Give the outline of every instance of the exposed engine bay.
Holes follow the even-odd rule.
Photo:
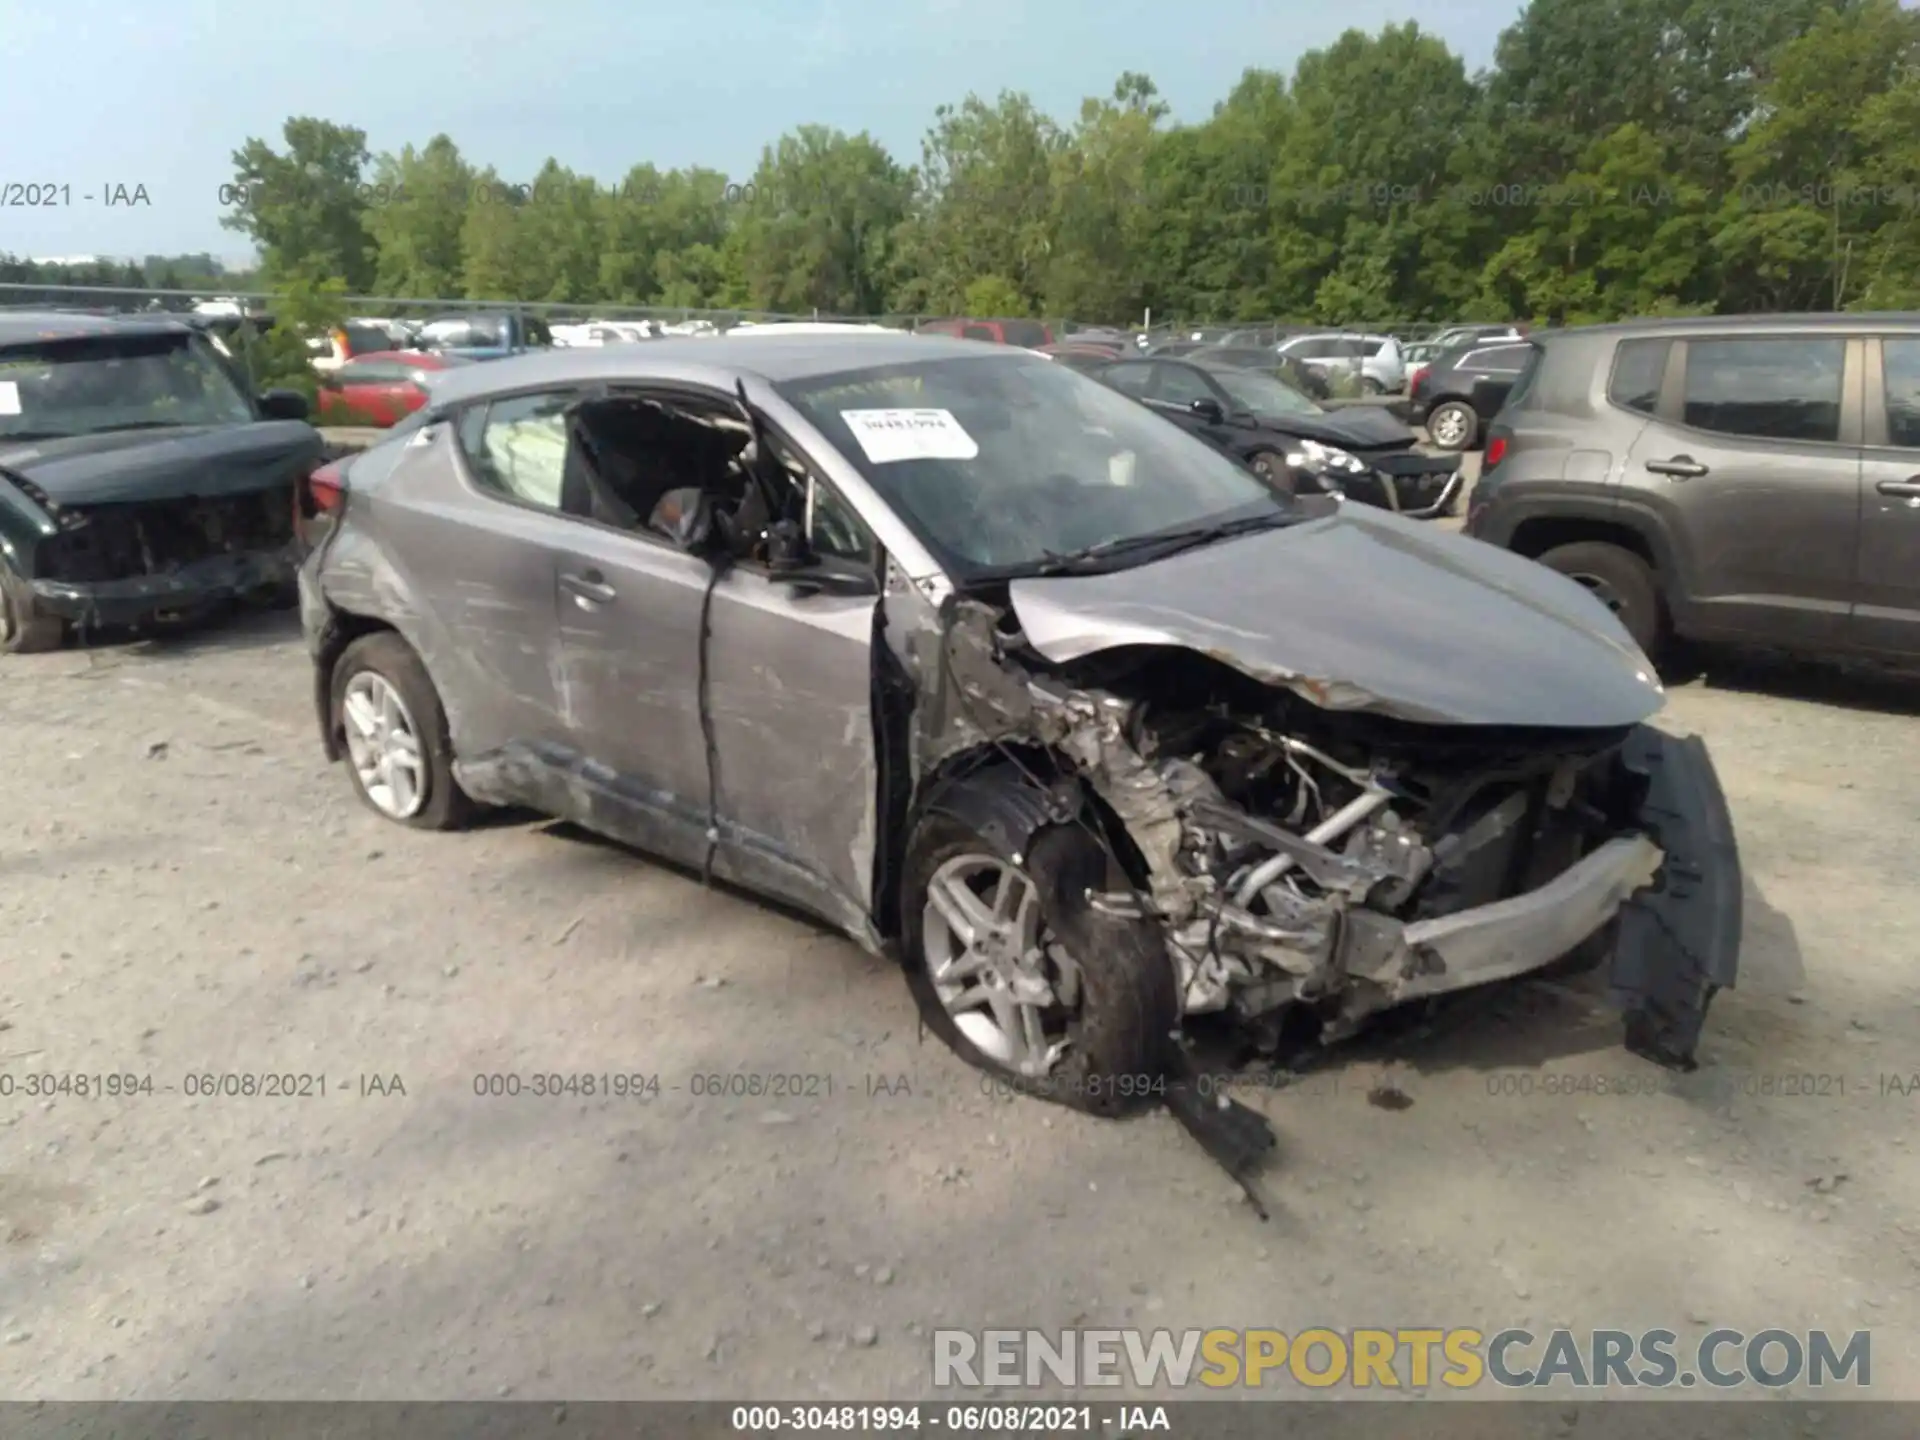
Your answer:
[[[1071,765],[1118,824],[1113,853],[1127,885],[1086,897],[1096,910],[1155,922],[1178,969],[1185,1014],[1226,1012],[1265,1037],[1304,1012],[1317,1018],[1323,1040],[1339,1039],[1369,1015],[1403,1002],[1538,970],[1560,960],[1601,962],[1617,942],[1616,917],[1634,896],[1657,886],[1666,855],[1640,819],[1651,781],[1635,752],[1666,738],[1637,726],[1590,730],[1427,725],[1383,715],[1324,709],[1293,689],[1265,683],[1197,651],[1130,645],[1054,666],[1027,649],[1010,609],[960,598],[944,639],[949,683],[942,748],[980,740],[1038,743]],[[1675,976],[1670,1006],[1651,1001],[1629,1025],[1629,1046],[1661,1063],[1689,1068],[1712,983],[1704,961]]]
[[[285,483],[239,494],[52,508],[60,533],[42,542],[36,557],[39,575],[64,582],[86,584],[165,575],[213,557],[244,552],[276,550],[293,541],[293,486]]]

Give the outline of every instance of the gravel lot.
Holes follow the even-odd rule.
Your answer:
[[[1909,866],[1920,794],[1912,746],[1920,688],[1747,659],[1673,693],[1668,723],[1707,735],[1729,790],[1750,882],[1742,986],[1716,1003],[1703,1071],[1662,1094],[1546,1093],[1557,1077],[1651,1078],[1585,988],[1531,984],[1480,997],[1429,1030],[1350,1046],[1318,1077],[1256,1096],[1282,1135],[1265,1226],[1169,1118],[1100,1123],[1031,1100],[1000,1100],[917,1028],[900,978],[838,937],[565,828],[520,818],[454,837],[416,834],[378,820],[318,754],[306,660],[288,616],[259,614],[190,635],[0,664],[7,783],[0,821],[0,1076],[15,1080],[0,1119],[0,1396],[62,1398],[884,1397],[924,1392],[933,1326],[1592,1325],[1874,1330],[1874,1393],[1920,1399],[1920,1148],[1912,1140],[1920,1094],[1885,1093],[1882,1077],[1920,1075],[1916,905]],[[476,1075],[657,1074],[653,1099],[480,1097]],[[833,1095],[797,1100],[696,1095],[699,1075],[830,1076]],[[27,1098],[24,1077],[45,1071],[152,1076],[152,1095]],[[190,1097],[190,1075],[323,1076],[325,1095]],[[1414,1102],[1390,1111],[1367,1101],[1384,1077]],[[1808,1095],[1775,1077],[1819,1076]]]

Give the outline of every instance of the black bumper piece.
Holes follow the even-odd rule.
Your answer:
[[[1709,1005],[1717,991],[1735,984],[1742,935],[1743,879],[1729,810],[1705,743],[1697,736],[1677,738],[1642,725],[1628,741],[1621,758],[1630,773],[1646,780],[1638,820],[1667,856],[1653,884],[1622,907],[1609,978],[1612,1001],[1626,1012],[1626,1045],[1631,1052],[1670,1068],[1691,1071]]]
[[[87,625],[130,625],[153,619],[192,613],[251,593],[290,585],[294,581],[299,557],[295,547],[227,553],[192,562],[167,573],[83,584],[40,577],[29,581],[35,612]]]

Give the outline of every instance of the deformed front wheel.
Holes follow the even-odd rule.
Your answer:
[[[1033,787],[1017,770],[997,767],[952,784],[929,803],[907,847],[902,899],[909,986],[928,1025],[965,1060],[1016,1089],[1099,1115],[1123,1114],[1162,1098],[1180,1010],[1176,969],[1151,923],[1097,912],[1086,893],[1108,888],[1112,880],[1107,850],[1092,828],[1075,822],[1033,824]]]

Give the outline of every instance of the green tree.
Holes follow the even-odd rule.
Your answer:
[[[968,283],[963,290],[959,308],[967,316],[986,318],[1020,318],[1032,314],[1029,302],[1014,283],[1003,276],[988,275],[978,277]]]
[[[418,149],[409,144],[396,154],[382,155],[374,161],[371,183],[373,203],[366,223],[377,248],[375,286],[381,295],[443,297],[457,293],[462,286],[464,267],[462,236],[470,206],[482,202],[475,192],[475,173],[448,136],[439,133]]]
[[[1157,316],[1217,320],[1273,314],[1268,180],[1275,156],[1285,148],[1293,116],[1285,78],[1272,71],[1248,70],[1207,122],[1164,131],[1148,156],[1135,252],[1140,271],[1141,304]]]
[[[912,179],[870,135],[849,136],[822,126],[805,126],[766,149],[750,184],[740,187],[735,206],[736,251],[752,306],[765,310],[871,314],[883,310],[894,235],[907,215],[912,198]]]
[[[375,278],[376,246],[368,227],[368,192],[363,175],[369,159],[364,131],[311,117],[293,117],[283,127],[284,153],[253,137],[233,153],[235,206],[222,224],[249,236],[259,248],[263,274],[275,283],[340,278],[352,292],[366,293]]]
[[[346,287],[339,278],[316,281],[303,277],[288,282],[272,302],[272,325],[242,324],[229,343],[235,360],[255,389],[288,388],[301,392],[312,406],[316,399],[317,377],[312,368],[308,337],[324,334],[344,319]]]
[[[1140,255],[1154,217],[1145,208],[1149,167],[1162,136],[1158,127],[1170,112],[1147,76],[1126,71],[1116,83],[1110,99],[1084,101],[1078,126],[1054,155],[1052,232],[1043,298],[1046,311],[1054,315],[1112,317],[1137,312],[1144,300]]]
[[[699,307],[705,298],[685,299],[697,273],[719,279],[719,252],[727,237],[726,178],[721,172],[702,168],[661,172],[650,164],[635,166],[617,187],[602,196],[599,290],[602,297],[625,305],[654,303]],[[685,270],[671,265],[675,298],[667,299],[663,290],[662,263],[665,256],[686,254],[697,249],[702,252]]]
[[[915,216],[901,231],[902,274],[895,309],[954,311],[961,309],[966,286],[980,273],[999,275],[1011,282],[1027,309],[1041,299],[1052,245],[1053,158],[1067,140],[1024,94],[1005,93],[992,105],[971,94],[957,106],[941,105],[923,143]]]
[[[1867,2],[1823,15],[1806,35],[1785,45],[1773,58],[1771,78],[1761,92],[1758,118],[1730,150],[1732,181],[1720,209],[1718,247],[1739,302],[1764,308],[1842,308],[1850,304],[1911,305],[1920,273],[1917,269],[1913,183],[1920,180],[1920,15],[1885,0]]]

